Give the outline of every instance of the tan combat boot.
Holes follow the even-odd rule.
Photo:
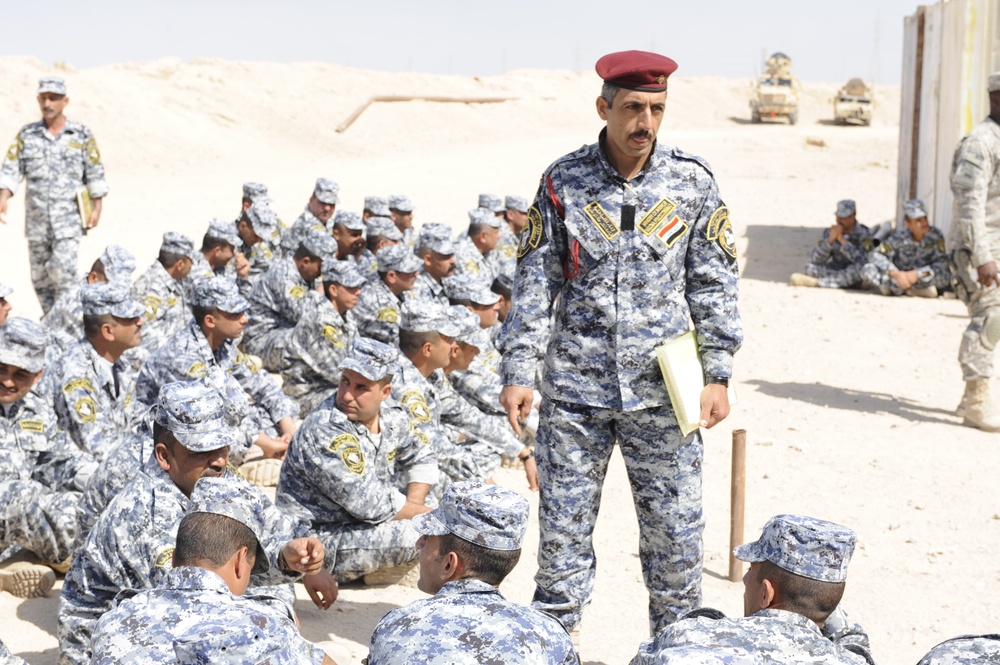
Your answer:
[[[56,580],[55,574],[51,568],[41,564],[21,559],[7,561],[0,565],[0,589],[20,598],[31,598],[43,596],[51,589]]]
[[[376,571],[364,575],[363,579],[366,586],[382,586],[395,584],[411,588],[417,588],[420,570],[419,565],[419,559],[397,566],[384,567]]]
[[[971,427],[975,427],[988,432],[1000,432],[1000,410],[993,400],[990,389],[990,382],[988,378],[967,382],[967,388],[970,392],[965,405],[965,414],[963,425]]]
[[[913,297],[934,298],[938,298],[938,292],[934,284],[927,287],[911,287],[905,291],[905,295]]]
[[[792,286],[807,287],[818,287],[818,279],[814,277],[801,273],[793,273],[790,278],[790,283]]]

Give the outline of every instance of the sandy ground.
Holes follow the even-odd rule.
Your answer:
[[[705,434],[705,603],[737,616],[742,611],[742,584],[727,582],[731,430],[748,431],[746,539],[751,541],[771,514],[801,512],[847,524],[860,534],[844,602],[850,613],[867,627],[879,663],[913,663],[934,644],[956,634],[994,632],[1000,624],[1000,512],[996,491],[1000,460],[997,436],[962,427],[953,412],[963,388],[956,357],[965,309],[955,300],[919,300],[786,286],[789,273],[800,269],[840,198],[855,198],[862,222],[873,224],[895,217],[899,87],[879,87],[875,122],[868,128],[834,126],[829,119],[836,83],[805,83],[800,124],[749,124],[746,80],[674,77],[660,140],[705,157],[712,165],[740,236],[742,309],[747,340],[735,363],[739,403],[728,420]],[[533,194],[541,170],[553,159],[595,139],[600,125],[592,106],[600,85],[593,73],[522,71],[485,79],[371,72],[327,65],[166,60],[67,72],[72,101],[67,114],[93,128],[103,153],[112,189],[100,227],[83,242],[80,266],[86,266],[113,240],[133,248],[142,270],[154,257],[162,231],[174,228],[199,238],[211,217],[234,217],[243,180],[268,183],[279,215],[289,223],[298,215],[318,175],[340,182],[343,208],[359,210],[365,194],[409,193],[416,205],[415,222],[442,221],[460,229],[479,192]],[[617,454],[607,481],[596,537],[599,565],[594,599],[584,618],[581,654],[584,663],[626,663],[647,634],[646,601],[637,555],[637,528],[622,464]],[[335,636],[347,644],[358,661],[364,656],[371,629],[386,610],[422,596],[416,589],[344,589],[335,607],[325,613],[313,609],[303,592],[298,608],[306,637],[317,640]],[[0,594],[0,638],[32,664],[56,663],[56,593],[26,602]],[[38,116],[33,100],[36,78],[52,69],[34,59],[0,58],[0,138]],[[29,284],[20,192],[0,233],[1,279],[17,289],[10,299],[19,315],[37,316],[38,308]],[[380,94],[512,97],[505,103],[474,105],[415,102],[374,104],[343,134],[334,129],[366,98]],[[510,599],[530,600],[538,533],[533,511],[522,562],[502,587]],[[498,480],[527,494],[521,474],[504,470]]]

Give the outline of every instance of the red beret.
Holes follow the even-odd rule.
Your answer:
[[[595,65],[596,72],[605,82],[622,88],[647,92],[661,92],[667,90],[667,79],[678,67],[677,63],[671,59],[655,53],[634,50],[608,54],[600,58]]]

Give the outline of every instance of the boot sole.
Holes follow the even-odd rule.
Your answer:
[[[16,597],[23,598],[31,598],[44,596],[53,586],[56,580],[54,572],[46,567],[34,566],[13,571],[0,571],[0,588]]]

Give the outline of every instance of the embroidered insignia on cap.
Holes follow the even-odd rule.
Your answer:
[[[667,77],[663,75],[659,75],[656,80],[658,84],[662,84],[665,83]]]

